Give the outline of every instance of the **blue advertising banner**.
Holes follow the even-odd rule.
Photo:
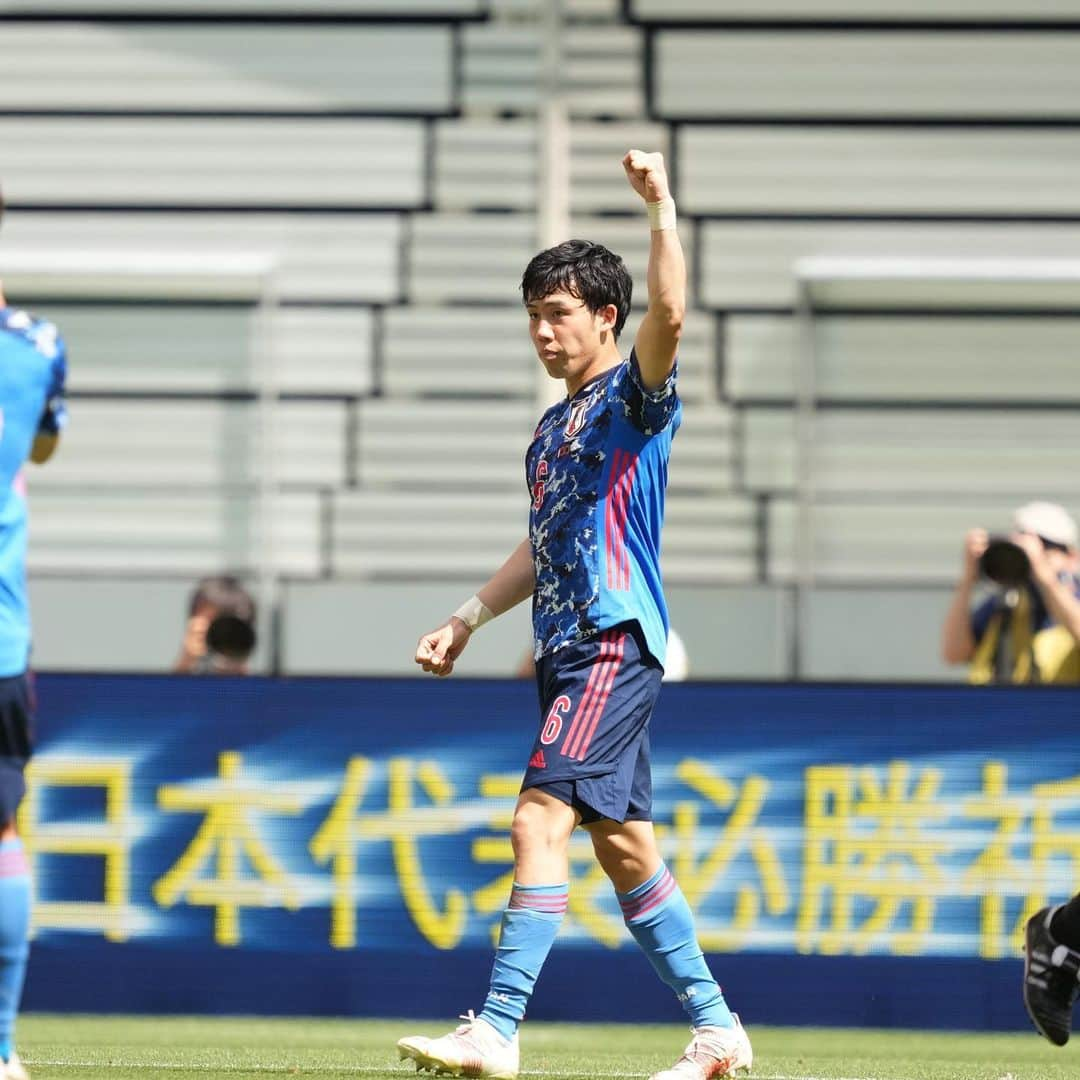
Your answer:
[[[512,880],[509,828],[521,773],[539,718],[529,682],[452,680],[285,680],[51,675],[39,678],[39,741],[19,822],[33,859],[36,935],[25,1006],[40,1008],[454,1016],[482,1000],[497,926]],[[758,1022],[1008,1027],[1025,1023],[1019,1003],[1018,931],[1031,912],[1080,888],[1080,698],[1072,691],[915,687],[680,684],[665,687],[653,721],[654,815],[662,849],[696,914],[702,944],[734,1007]],[[529,1015],[573,1019],[675,1019],[681,1014],[626,932],[610,886],[592,858],[588,835],[579,831],[572,842],[570,908]]]

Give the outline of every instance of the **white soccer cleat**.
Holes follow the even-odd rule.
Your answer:
[[[22,1063],[17,1054],[13,1051],[10,1058],[3,1066],[3,1080],[30,1080],[29,1075]]]
[[[497,1080],[516,1080],[519,1070],[519,1047],[517,1034],[507,1041],[485,1021],[475,1017],[471,1010],[460,1018],[466,1021],[453,1032],[433,1040],[420,1035],[405,1037],[397,1042],[399,1058],[415,1060],[417,1071],[429,1070],[437,1074],[470,1077],[491,1077]]]
[[[668,1069],[653,1075],[649,1080],[712,1080],[727,1077],[733,1077],[742,1070],[749,1071],[754,1060],[750,1041],[736,1015],[734,1028],[712,1027],[693,1028],[693,1038],[678,1061]]]

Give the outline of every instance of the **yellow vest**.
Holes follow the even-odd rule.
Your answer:
[[[976,647],[969,674],[971,684],[990,684],[995,680],[994,662],[1007,617],[1012,656],[1014,660],[1010,684],[1029,684],[1033,683],[1075,685],[1080,684],[1080,646],[1067,628],[1056,625],[1034,633],[1030,596],[1026,589],[1021,589],[1019,598],[1010,618],[1006,611],[998,611],[990,619],[986,631]]]

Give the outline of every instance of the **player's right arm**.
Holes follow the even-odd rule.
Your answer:
[[[441,676],[451,675],[456,660],[467,644],[474,630],[531,596],[535,587],[535,574],[530,541],[526,539],[519,544],[503,564],[482,588],[440,626],[420,638],[414,660],[425,671]]]

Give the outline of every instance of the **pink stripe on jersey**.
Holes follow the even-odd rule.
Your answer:
[[[608,665],[605,681],[600,688],[594,708],[580,745],[576,754],[577,760],[584,760],[602,714],[614,685],[621,663],[624,651],[626,633],[620,633],[612,644],[613,654],[612,658]]]
[[[606,520],[607,587],[614,591],[628,591],[630,586],[630,563],[628,551],[625,544],[625,530],[631,491],[637,464],[637,458],[629,452],[617,448],[613,451],[612,466],[609,481],[605,512]]]
[[[573,718],[567,734],[563,741],[561,752],[564,757],[568,754],[570,745],[575,741],[579,727],[588,711],[596,685],[600,679],[602,664],[597,663],[592,668],[586,687]],[[610,632],[605,632],[600,635],[601,659],[604,655],[605,642],[609,640],[611,636]]]
[[[597,703],[602,707],[610,690],[608,679],[613,655],[616,648],[616,634],[610,630],[600,635],[600,648],[599,657],[592,670],[586,692],[575,715],[571,729],[563,743],[561,751],[562,755],[582,759],[579,753],[579,748],[585,732],[589,730]]]
[[[29,873],[29,863],[25,851],[21,848],[5,851],[0,851],[0,877],[9,877],[25,875]]]
[[[677,884],[670,871],[665,868],[665,872],[653,887],[646,892],[625,901],[619,900],[623,912],[624,920],[628,922],[640,917],[661,904],[671,896],[677,888]]]

